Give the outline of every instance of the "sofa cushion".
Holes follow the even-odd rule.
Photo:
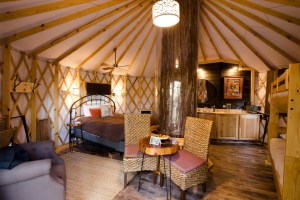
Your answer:
[[[15,146],[11,146],[3,148],[0,149],[0,169],[11,169],[22,163],[29,161],[30,159],[29,153],[21,148],[19,147],[21,146],[17,145]]]
[[[207,162],[207,161],[199,157],[198,157],[191,153],[183,149],[181,150],[180,150],[175,154],[171,156],[167,156],[163,157],[167,160],[169,160],[171,157],[171,165],[175,167],[184,173],[186,173],[203,165]]]
[[[45,159],[43,160],[31,161],[23,163],[10,170],[4,169],[0,169],[0,186],[5,185],[11,184],[31,179],[48,174],[50,173],[51,163],[51,159]]]

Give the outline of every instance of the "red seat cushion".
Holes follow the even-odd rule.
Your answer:
[[[184,173],[186,173],[203,165],[207,162],[207,161],[199,157],[198,157],[191,153],[183,149],[181,150],[179,150],[176,154],[169,156],[165,156],[164,158],[169,161],[169,158],[171,158],[171,165],[175,167]]]
[[[131,144],[129,145],[125,145],[124,156],[128,158],[136,158],[140,157],[141,158],[143,157],[143,153],[139,150],[139,145],[137,144]]]

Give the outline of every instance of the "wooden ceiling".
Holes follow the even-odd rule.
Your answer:
[[[161,28],[156,27],[152,24],[151,11],[153,0],[68,0],[60,1],[25,0],[21,1],[0,1],[0,45],[10,41],[14,50],[24,52],[30,56],[36,56],[41,60],[49,61],[74,68],[81,68],[98,72],[136,76],[154,77],[156,66],[160,63],[161,49]],[[219,61],[235,63],[254,68],[260,71],[285,67],[290,63],[300,62],[300,2],[296,0],[212,0],[202,0],[200,9],[199,63],[207,63]],[[114,64],[114,47],[117,47],[117,64],[130,66],[120,69],[105,71],[101,63]]]

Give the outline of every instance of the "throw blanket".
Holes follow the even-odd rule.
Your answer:
[[[92,134],[97,135],[114,142],[118,142],[124,140],[124,116],[119,114],[114,114],[114,116],[102,117],[97,117],[93,118],[89,117],[81,117],[81,118],[77,120],[80,121],[85,124],[82,126],[83,130]]]

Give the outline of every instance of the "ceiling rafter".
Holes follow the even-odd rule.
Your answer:
[[[213,1],[211,0],[206,1],[208,2],[214,7],[232,20],[236,23],[238,24],[257,38],[274,50],[279,54],[280,54],[292,62],[297,62],[297,59],[294,58],[290,55],[285,52],[287,51],[284,51],[275,45],[260,34],[244,23],[232,14],[230,13],[226,10]]]
[[[280,12],[274,10],[270,8],[267,8],[258,4],[253,3],[249,1],[232,0],[232,1],[245,6],[259,11],[264,13],[268,15],[271,15],[278,18],[293,24],[300,25],[300,19],[290,16]]]
[[[146,20],[148,16],[148,20],[143,24],[145,24],[150,21],[149,20],[150,18],[148,13],[146,11],[144,15],[135,25],[122,39],[116,46],[116,48],[117,48],[122,45],[123,42],[128,38],[130,34],[132,34],[133,31],[137,29],[137,28],[141,23]],[[110,52],[102,61],[103,62],[99,62],[96,66],[94,70],[94,75],[96,76],[99,69],[100,69],[101,65],[101,63],[105,62],[113,53],[114,55],[114,52]],[[117,61],[118,64],[121,59],[120,56]],[[123,56],[124,54],[125,50],[122,54]],[[113,36],[112,36],[113,38],[115,37]]]
[[[201,37],[198,38],[198,43],[200,47],[202,55],[204,59],[204,61],[206,61],[206,57],[201,41]]]
[[[127,17],[131,14],[138,10],[141,7],[145,7],[137,14],[141,14],[149,6],[146,6],[150,3],[149,0],[147,0],[147,1],[143,6],[143,3],[140,3],[134,7],[130,10],[125,13],[112,22],[89,37],[81,41],[71,48],[62,54],[56,59],[55,58],[55,62],[59,62],[68,56],[76,51],[81,47],[89,42],[93,39],[114,26]],[[135,15],[135,19],[136,18],[140,15]],[[108,39],[106,43],[111,42]],[[127,27],[122,26],[123,29]],[[127,26],[130,24],[126,23]],[[97,50],[100,49],[99,47]],[[132,17],[131,19],[133,19]],[[117,34],[119,34],[118,32]]]
[[[124,10],[129,8],[139,3],[141,1],[132,1],[128,3],[112,10],[88,22],[81,26],[69,31],[63,35],[46,42],[33,50],[29,53],[30,57],[32,55],[37,55],[42,52],[54,46],[59,43],[64,41],[73,36],[91,27],[92,26],[97,24],[107,19],[112,16],[121,12]]]
[[[9,11],[1,13],[0,14],[0,22],[16,19],[20,18],[34,15],[42,13],[60,9],[71,7],[73,6],[91,2],[96,0],[66,0],[62,1],[45,4],[39,5],[27,8],[25,8],[17,10]]]
[[[283,5],[287,6],[298,7],[300,8],[300,1],[298,0],[265,0],[271,2],[272,2]]]
[[[201,13],[202,11],[203,16],[205,16],[208,20],[210,24],[211,25],[212,25],[214,29],[219,35],[223,40],[227,46],[232,52],[239,61],[245,66],[246,66],[245,62],[243,60],[238,54],[236,51],[228,41],[226,38],[217,26],[209,16],[205,10],[201,7],[200,8]]]
[[[269,64],[256,50],[251,44],[247,41],[228,23],[215,11],[214,11],[205,1],[203,5],[211,12],[209,13],[211,13],[224,25],[242,42],[243,42],[246,47],[255,55],[256,55],[256,57],[260,59],[260,60],[264,65],[270,69],[274,69]]]
[[[119,57],[118,62],[122,59],[125,54],[126,51],[130,49],[129,48],[133,45],[136,40],[141,34],[141,33],[144,29],[146,26],[148,22],[148,19],[147,21],[142,27],[139,31],[133,38],[130,42],[125,49],[125,50],[121,56]],[[114,70],[113,68],[110,73],[112,74]],[[150,22],[151,17],[151,15],[149,20]]]
[[[125,74],[125,76],[127,76],[130,70],[138,55],[145,43],[148,38],[154,27],[153,23],[151,26],[151,27],[148,32],[145,36],[139,47],[136,52],[130,64],[130,65],[127,70]],[[111,74],[113,70],[109,73]]]
[[[209,40],[218,56],[219,59],[223,59],[222,58],[213,40],[207,28],[204,23],[203,19],[200,17],[200,22],[202,25],[204,29],[207,36],[208,36]]]
[[[144,62],[142,66],[143,66],[140,74],[140,77],[144,77],[143,76],[145,69],[150,57],[152,51],[157,38],[157,34],[155,34],[155,36],[149,49],[146,57]]]
[[[43,23],[39,25],[25,30],[20,32],[15,33],[4,38],[0,39],[0,44],[4,44],[4,41],[11,42],[22,39],[23,38],[40,32],[51,28],[65,23],[76,19],[87,15],[101,10],[118,4],[129,0],[112,0],[114,1],[109,1],[99,5],[93,6],[95,7],[88,8],[72,14],[54,20],[49,22]]]
[[[237,12],[259,23],[265,26],[281,35],[283,37],[298,45],[300,45],[300,40],[296,38],[287,32],[283,30],[278,27],[273,25],[267,21],[251,13],[246,10],[239,7],[227,1],[223,0],[218,0],[220,3]]]
[[[134,31],[140,26],[143,21],[145,21],[146,22],[142,24],[144,25],[140,27],[138,32],[135,35],[131,41],[130,44],[128,44],[124,51],[121,55],[117,60],[117,63],[119,63],[124,56],[129,46],[130,46],[135,42],[138,35],[142,32],[145,27],[149,22],[151,18],[151,14],[149,11],[149,15],[145,14],[142,19],[138,21],[134,27],[128,32],[116,46],[116,48],[117,48],[122,45],[122,44],[133,32]],[[95,73],[100,69],[101,65],[101,63],[106,62],[108,58],[114,54],[114,52],[111,52],[107,54],[102,61],[103,62],[98,62],[100,63],[95,66],[98,66],[94,69]]]

